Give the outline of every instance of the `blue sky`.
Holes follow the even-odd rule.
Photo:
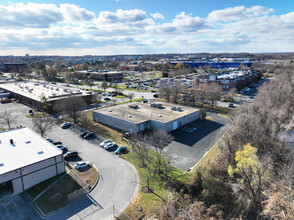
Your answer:
[[[80,0],[62,1],[58,0],[48,1],[0,1],[0,55],[23,55],[27,53],[34,55],[81,55],[90,54],[94,55],[117,54],[164,53],[170,53],[177,52],[181,53],[206,52],[292,52],[294,47],[294,0],[207,0],[183,0],[179,1],[163,0]]]

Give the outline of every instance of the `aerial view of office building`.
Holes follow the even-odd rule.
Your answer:
[[[200,115],[200,110],[198,109],[171,103],[163,103],[160,102],[156,103],[142,103],[130,104],[128,103],[120,105],[108,107],[93,111],[93,120],[95,121],[125,132],[137,133],[145,131],[161,130],[166,132],[170,132],[195,120],[199,119]]]
[[[59,102],[62,102],[64,98],[71,96],[81,96],[88,104],[91,100],[93,94],[89,91],[84,91],[79,89],[66,87],[54,84],[43,83],[31,82],[10,82],[8,83],[0,84],[0,90],[2,90],[6,93],[10,93],[11,97],[12,97],[35,108],[43,108],[43,102],[42,97],[46,97],[47,101],[52,103],[52,106]]]
[[[7,195],[16,195],[41,182],[64,172],[65,171],[64,162],[62,154],[62,151],[30,129],[25,127],[12,130],[0,132],[0,197]]]

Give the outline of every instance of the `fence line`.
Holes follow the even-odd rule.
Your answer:
[[[68,171],[67,173],[80,185],[87,195],[89,193],[91,188],[89,184],[88,184],[82,179],[74,172],[69,164],[66,164],[66,165]]]

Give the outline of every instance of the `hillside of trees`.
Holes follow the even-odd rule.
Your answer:
[[[275,75],[271,81],[261,87],[254,103],[244,106],[234,114],[229,132],[223,138],[220,145],[221,153],[217,159],[210,163],[206,169],[198,170],[193,180],[188,184],[182,184],[171,180],[165,184],[166,188],[170,189],[170,193],[159,214],[160,219],[282,219],[294,219],[294,182],[293,145],[294,141],[290,134],[294,129],[294,65],[290,63],[286,65],[278,65],[272,70]]]

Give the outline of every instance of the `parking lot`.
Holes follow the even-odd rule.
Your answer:
[[[30,220],[41,219],[37,212],[35,210],[32,203],[30,198],[24,193],[21,193],[21,194],[1,200],[0,201],[0,219],[11,220]]]
[[[171,164],[172,165],[183,170],[186,170],[194,166],[203,156],[216,142],[222,135],[226,130],[226,124],[230,121],[213,113],[208,113],[208,117],[209,116],[213,117],[213,121],[207,120],[204,121],[200,120],[195,121],[183,127],[178,129],[172,133],[175,139],[171,144],[164,148],[164,152]]]
[[[76,126],[71,126],[66,129],[62,129],[58,124],[54,124],[51,130],[47,132],[46,136],[51,138],[55,141],[59,141],[68,148],[69,151],[77,151],[80,156],[70,161],[73,163],[82,160],[88,161],[92,163],[98,168],[100,179],[97,185],[86,198],[81,198],[70,205],[58,211],[47,219],[63,219],[70,218],[77,219],[89,217],[93,219],[112,219],[113,204],[119,211],[128,205],[136,190],[138,185],[137,176],[133,168],[124,160],[100,147],[101,139],[98,134],[88,139],[85,139],[80,136],[81,129]],[[8,103],[0,105],[1,111],[4,110],[11,112],[17,121],[13,126],[13,127],[21,125],[33,129],[32,119],[25,117],[25,115],[28,115],[31,108],[20,103]],[[19,203],[15,203],[15,208],[10,210],[12,212],[17,214],[17,210],[22,209]],[[28,206],[28,209],[32,212],[36,213],[32,206]],[[15,219],[31,219],[29,218],[12,218]]]

